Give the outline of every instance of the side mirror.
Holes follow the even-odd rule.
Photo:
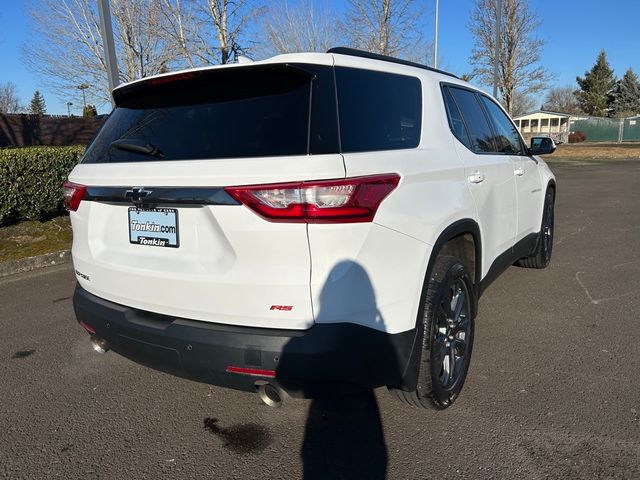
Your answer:
[[[532,137],[530,150],[532,155],[541,155],[552,154],[556,149],[556,145],[552,139],[548,137]]]

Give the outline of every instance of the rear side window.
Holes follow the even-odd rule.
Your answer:
[[[336,77],[341,145],[343,152],[357,152],[416,148],[420,140],[422,109],[421,81],[414,77],[352,68],[336,67]]]
[[[463,119],[457,106],[448,88],[444,86],[443,90],[443,94],[446,108],[449,122],[451,129],[458,140],[468,148],[471,148],[471,143]]]
[[[495,135],[494,139],[497,147],[497,151],[501,153],[519,155],[523,155],[523,149],[519,134],[507,115],[503,111],[495,102],[484,96],[480,96],[489,116]]]
[[[493,133],[487,119],[475,93],[469,90],[452,87],[445,87],[449,89],[463,117],[470,137],[471,145],[471,150],[478,153],[496,152],[493,140]]]
[[[271,156],[304,155],[311,153],[336,153],[338,148],[333,77],[330,67],[310,67],[313,71],[290,65],[275,65],[264,67],[236,67],[227,69],[190,72],[182,78],[161,77],[129,86],[115,93],[117,106],[89,148],[82,162],[87,163],[234,158]]]

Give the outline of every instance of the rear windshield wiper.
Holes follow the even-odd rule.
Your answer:
[[[119,139],[114,141],[109,145],[121,150],[148,155],[160,158],[163,158],[164,156],[163,152],[150,143],[143,140],[133,139]]]

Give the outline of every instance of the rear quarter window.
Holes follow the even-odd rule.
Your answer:
[[[456,103],[447,87],[443,87],[443,92],[444,100],[450,127],[456,138],[468,148],[471,149],[471,142],[468,135],[464,121]]]
[[[471,150],[477,153],[491,153],[496,151],[494,143],[494,136],[488,120],[479,102],[476,94],[472,91],[462,88],[448,86],[447,88],[460,111],[467,129],[471,146]]]
[[[420,141],[422,110],[422,93],[420,80],[414,77],[367,70],[339,67],[335,68],[337,89],[341,148],[344,153],[383,150],[409,149],[417,147]]]

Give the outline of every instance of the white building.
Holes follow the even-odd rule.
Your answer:
[[[514,122],[526,139],[532,136],[549,136],[558,142],[567,142],[570,129],[570,120],[573,116],[567,113],[554,112],[543,110],[537,110],[513,118]]]

